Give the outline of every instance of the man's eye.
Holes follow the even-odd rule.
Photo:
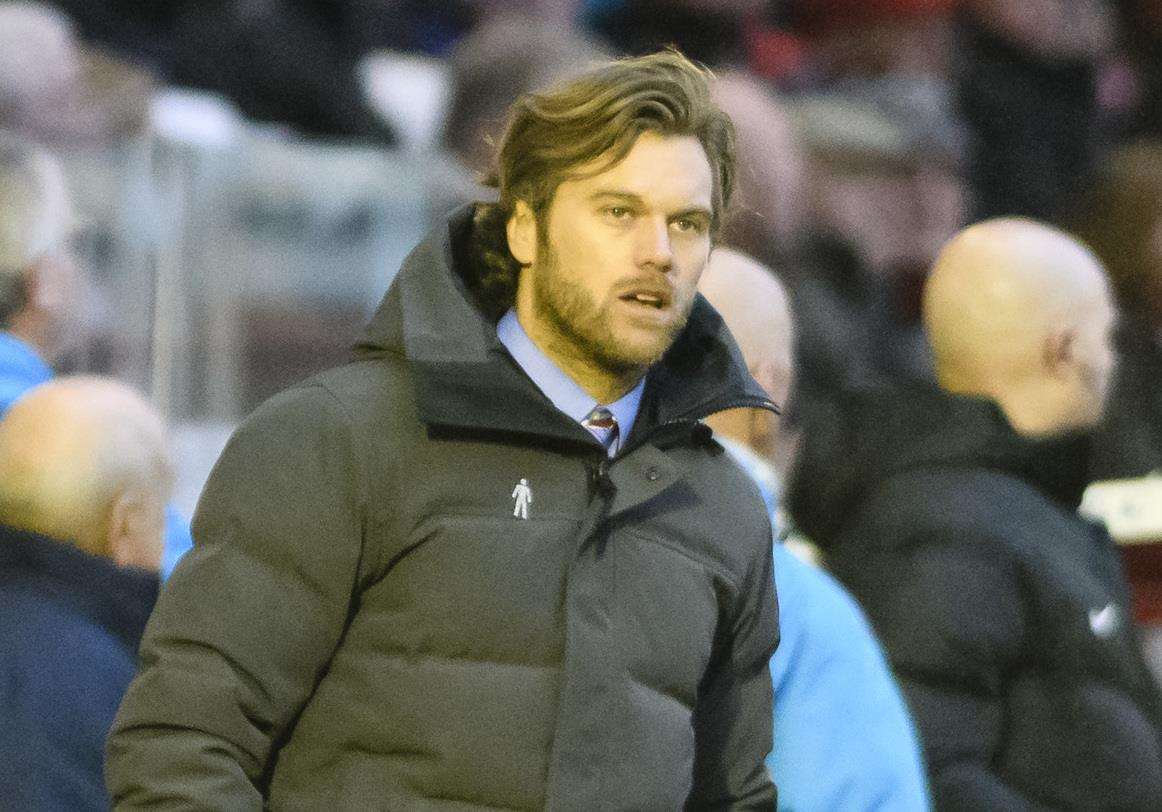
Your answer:
[[[627,218],[631,213],[627,207],[621,206],[612,206],[605,210],[607,215],[613,219],[617,219],[618,220]]]
[[[676,229],[682,232],[693,233],[700,233],[703,228],[702,221],[695,218],[680,218],[673,222]]]

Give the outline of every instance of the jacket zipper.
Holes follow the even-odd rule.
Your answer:
[[[647,441],[664,430],[682,425],[696,425],[700,419],[718,412],[736,408],[758,408],[770,410],[777,414],[780,413],[776,404],[768,398],[742,398],[719,403],[712,403],[708,406],[700,405],[677,417],[663,422],[651,428],[649,432],[643,435],[632,445],[628,445],[619,450],[613,459],[619,459],[626,454],[642,445]]]
[[[698,420],[705,416],[733,408],[763,408],[778,413],[778,406],[768,398],[742,398],[719,403],[712,403],[708,406],[700,405],[680,416],[663,422],[653,427],[636,442],[620,449],[612,459],[604,452],[594,466],[588,466],[590,482],[590,499],[600,496],[608,503],[616,489],[611,480],[608,472],[610,464],[620,459],[667,429],[686,425],[693,427],[699,425]],[[696,418],[689,415],[700,415]]]

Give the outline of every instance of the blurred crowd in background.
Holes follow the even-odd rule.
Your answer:
[[[429,224],[457,203],[488,194],[480,186],[511,99],[600,59],[673,45],[717,71],[720,102],[737,121],[741,147],[741,190],[724,241],[774,267],[792,287],[803,320],[801,404],[811,403],[814,391],[932,374],[917,322],[921,282],[939,246],[963,224],[994,215],[1027,215],[1063,225],[1087,238],[1107,264],[1127,317],[1120,338],[1129,375],[1157,375],[1157,331],[1162,319],[1162,171],[1157,160],[1162,112],[1162,5],[1148,0],[731,0],[461,0],[423,3],[410,0],[237,0],[146,2],[136,0],[0,2],[0,127],[34,137],[63,156],[79,212],[75,242],[91,291],[80,319],[86,336],[60,364],[69,369],[112,373],[149,389],[165,414],[175,421],[229,425],[266,396],[312,371],[340,361],[404,254]],[[1142,474],[1157,463],[1162,437],[1133,424],[1134,444],[1099,461],[1103,475]],[[1157,404],[1158,394],[1130,381],[1114,418],[1132,424]]]
[[[82,272],[69,287],[69,323],[53,366],[59,371],[109,374],[145,391],[174,428],[177,450],[176,506],[191,513],[204,478],[234,425],[262,399],[309,374],[343,361],[406,253],[451,207],[492,194],[485,184],[510,102],[598,61],[672,45],[715,70],[718,101],[737,123],[740,157],[739,189],[721,241],[772,267],[791,291],[800,327],[796,350],[798,379],[788,423],[841,444],[846,392],[933,378],[931,359],[919,322],[921,287],[939,247],[961,226],[988,217],[1019,214],[1059,225],[1090,243],[1109,272],[1119,303],[1119,372],[1091,472],[1097,479],[1142,476],[1162,463],[1162,221],[1162,4],[1148,0],[555,0],[150,0],[8,0],[0,3],[0,128],[40,142],[62,159],[75,212],[69,252]]]
[[[675,47],[714,70],[717,101],[736,123],[739,153],[738,190],[720,242],[771,267],[789,291],[796,319],[795,386],[784,420],[828,465],[794,473],[794,442],[776,449],[801,529],[817,528],[829,482],[845,456],[861,392],[933,382],[933,363],[920,319],[923,284],[942,245],[969,222],[1006,215],[1036,218],[1082,237],[1106,267],[1119,310],[1115,339],[1119,358],[1105,420],[1086,463],[1088,480],[1140,477],[1162,469],[1162,2],[1153,0],[246,0],[0,0],[0,129],[41,143],[61,161],[74,213],[54,298],[53,371],[113,376],[144,392],[173,431],[176,508],[189,515],[210,467],[237,422],[263,399],[316,371],[344,361],[403,258],[456,205],[488,197],[493,154],[512,100],[605,59]],[[1140,618],[1162,624],[1162,603]],[[1162,583],[1162,564],[1155,559],[1148,577]],[[1151,665],[1162,664],[1161,631]]]

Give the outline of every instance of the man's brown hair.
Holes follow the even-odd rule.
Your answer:
[[[477,207],[475,229],[478,255],[485,264],[473,285],[482,305],[496,317],[511,305],[520,268],[508,249],[504,228],[518,200],[526,202],[537,216],[542,235],[547,211],[557,188],[563,181],[580,176],[577,168],[601,159],[597,166],[586,171],[591,175],[605,171],[624,159],[642,133],[652,132],[662,136],[692,136],[699,140],[709,160],[713,177],[712,231],[717,231],[734,187],[735,165],[735,134],[730,118],[711,101],[709,72],[672,49],[641,57],[617,60],[543,91],[525,94],[513,104],[499,151],[496,170],[487,182],[499,189],[499,203]]]

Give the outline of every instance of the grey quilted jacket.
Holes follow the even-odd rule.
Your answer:
[[[762,762],[771,745],[771,692],[767,664],[778,640],[769,525],[761,498],[697,419],[728,406],[772,407],[747,374],[719,318],[702,299],[671,353],[651,370],[635,430],[612,461],[589,433],[551,406],[502,350],[491,322],[474,307],[453,257],[472,219],[464,210],[408,257],[351,364],[321,374],[263,404],[234,435],[209,479],[193,524],[195,546],[165,587],[141,648],[141,669],[120,710],[108,747],[107,777],[118,808],[281,809],[773,809],[775,794]],[[514,506],[515,487],[523,479],[531,492],[526,518]]]

